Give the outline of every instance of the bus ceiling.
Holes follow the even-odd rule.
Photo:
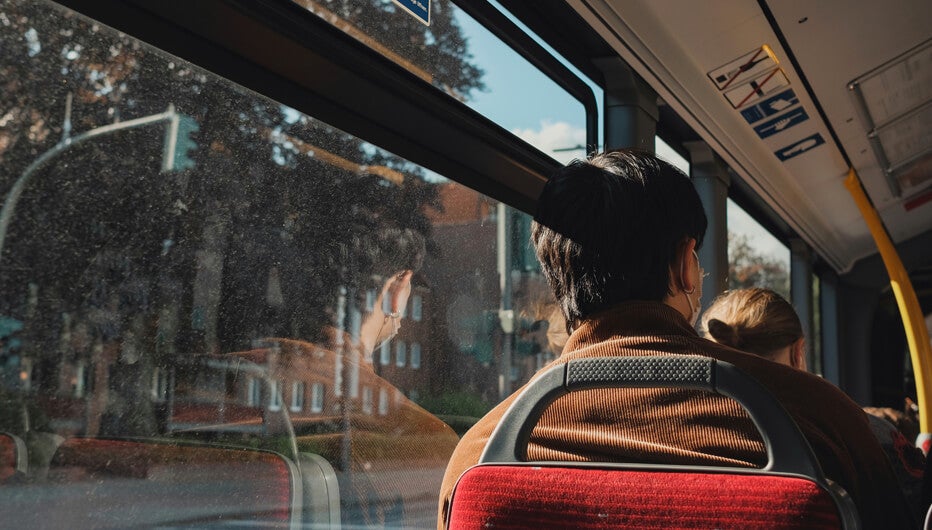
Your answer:
[[[932,23],[932,4],[924,0],[885,2],[834,0],[814,3],[800,0],[774,2],[719,0],[703,2],[686,14],[678,0],[570,0],[566,2],[620,55],[698,135],[718,152],[749,188],[838,272],[848,272],[860,259],[877,254],[877,245],[844,183],[850,169],[856,171],[894,244],[930,237],[932,226]]]

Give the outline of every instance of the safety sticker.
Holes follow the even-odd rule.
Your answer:
[[[790,82],[780,68],[776,68],[771,71],[759,76],[751,81],[725,92],[725,95],[734,108],[739,109],[763,99],[767,94],[784,87],[788,86]]]
[[[430,8],[431,0],[393,0],[393,2],[402,8],[421,22],[426,25],[430,26]]]
[[[778,62],[769,46],[765,45],[711,71],[707,74],[719,90],[724,90],[732,86],[736,86],[763,73],[772,71],[777,66]]]
[[[741,114],[750,125],[765,118],[779,113],[799,103],[799,99],[791,88],[776,95],[767,98],[755,105],[741,110]]]
[[[809,119],[808,115],[802,107],[796,107],[788,112],[755,126],[754,129],[758,136],[763,139],[786,130]]]
[[[780,161],[784,162],[796,156],[800,155],[825,143],[823,138],[819,132],[787,146],[775,152],[775,154]]]

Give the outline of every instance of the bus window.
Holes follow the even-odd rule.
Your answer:
[[[430,1],[430,26],[425,24],[395,3],[379,2],[364,10],[352,4],[314,0],[292,0],[298,4],[437,88],[469,106],[542,151],[560,160],[584,156],[586,152],[586,111],[582,103],[450,0]]]
[[[526,243],[531,218],[400,157],[50,3],[0,1],[0,70],[4,84],[0,137],[0,188],[5,206],[0,243],[0,429],[22,439],[30,457],[21,485],[34,493],[13,496],[3,515],[11,526],[87,525],[177,526],[196,521],[314,522],[334,513],[349,526],[434,526],[437,493],[447,461],[462,431],[534,372],[542,358],[556,355],[548,341],[549,294]],[[82,492],[66,504],[47,501],[67,491]]]
[[[729,273],[728,288],[764,287],[774,290],[786,299],[790,298],[789,266],[790,262],[790,250],[729,198],[727,206]]]

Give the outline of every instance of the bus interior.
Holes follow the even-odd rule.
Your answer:
[[[702,306],[727,289],[768,286],[791,300],[805,327],[808,367],[863,406],[884,407],[915,416],[917,443],[928,452],[932,373],[932,3],[924,0],[707,0],[197,0],[0,0],[0,449],[0,526],[15,528],[156,528],[241,526],[307,528],[436,528],[437,495],[448,459],[464,431],[561,353],[565,327],[528,240],[537,197],[552,170],[591,152],[628,146],[656,152],[691,177],[710,219],[699,257],[707,273]]]

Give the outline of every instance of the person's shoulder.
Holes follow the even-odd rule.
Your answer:
[[[803,400],[816,400],[824,404],[829,403],[856,411],[859,416],[863,415],[861,408],[846,394],[832,383],[817,375],[749,353],[725,346],[703,338],[697,338],[697,344],[703,349],[701,354],[730,363],[779,394],[781,398],[786,397]]]

